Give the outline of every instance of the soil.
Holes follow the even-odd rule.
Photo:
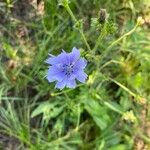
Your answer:
[[[6,135],[0,133],[0,150],[20,150],[19,147],[19,141],[14,138],[15,137],[10,137]]]

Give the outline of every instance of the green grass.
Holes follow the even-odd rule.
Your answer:
[[[70,0],[70,3],[63,6],[58,4],[63,4],[63,0],[58,3],[56,0],[44,0],[44,13],[27,19],[23,19],[14,15],[15,11],[19,9],[16,1],[12,1],[0,2],[0,16],[4,14],[3,20],[0,25],[0,117],[0,135],[17,140],[16,144],[19,150],[23,150],[27,149],[34,150],[136,150],[140,147],[139,143],[141,142],[142,146],[141,150],[145,148],[150,149],[150,135],[148,131],[150,120],[149,104],[150,96],[150,46],[149,27],[147,24],[139,25],[136,20],[141,14],[143,18],[148,15],[148,9],[149,3],[146,1],[121,1],[117,0],[113,1],[96,0],[90,1],[86,0],[80,1]],[[60,53],[62,48],[69,52],[75,46],[80,49],[81,55],[88,60],[86,71],[89,77],[85,84],[80,84],[74,89],[64,89],[61,91],[54,88],[54,83],[49,84],[45,77],[48,66],[44,62],[50,53],[56,55]],[[90,18],[97,18],[100,8],[106,8],[109,15],[108,23],[103,24],[95,24]],[[0,149],[5,149],[4,142],[0,142]]]

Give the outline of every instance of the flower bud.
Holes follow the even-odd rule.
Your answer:
[[[109,15],[107,14],[106,9],[100,9],[99,14],[99,21],[100,23],[104,23],[107,19]]]
[[[59,0],[58,3],[58,5],[62,5],[62,6],[66,7],[66,5],[68,5],[70,1],[68,0]]]
[[[129,121],[133,123],[134,123],[138,120],[137,119],[134,114],[132,110],[125,112],[122,117],[123,120]]]
[[[139,18],[138,16],[137,22],[139,25],[143,25],[145,23],[144,19],[140,16]]]

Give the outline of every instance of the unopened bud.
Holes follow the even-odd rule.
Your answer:
[[[100,9],[99,14],[99,21],[100,23],[104,23],[107,19],[109,15],[107,13],[106,9]]]
[[[129,121],[133,123],[135,123],[137,119],[134,114],[132,110],[125,112],[122,117],[123,120]]]
[[[143,25],[145,23],[144,19],[140,16],[139,18],[138,16],[137,22],[139,25]]]
[[[69,4],[70,1],[68,0],[59,0],[58,3],[58,5],[61,5],[65,7]]]

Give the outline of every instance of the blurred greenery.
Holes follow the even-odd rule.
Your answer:
[[[33,0],[6,0],[0,2],[0,149],[19,150],[123,150],[150,150],[150,58],[150,0],[90,0],[68,0],[38,0],[37,2]],[[60,53],[63,48],[69,53],[74,46],[81,50],[81,55],[89,61],[85,72],[88,74],[88,79],[85,84],[80,84],[74,89],[64,89],[61,91],[54,88],[54,83],[49,84],[45,77],[48,67],[44,62],[47,58],[49,53],[56,55]],[[106,9],[108,17],[102,16],[102,9]]]

